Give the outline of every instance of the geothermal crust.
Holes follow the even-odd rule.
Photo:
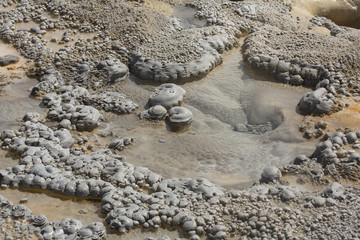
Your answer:
[[[284,167],[266,167],[253,186],[242,190],[224,189],[203,178],[165,178],[147,168],[130,164],[120,152],[127,147],[137,147],[133,138],[115,138],[106,149],[98,149],[74,138],[75,133],[96,131],[104,117],[105,112],[112,112],[120,115],[137,114],[146,121],[165,121],[170,131],[190,130],[194,115],[186,105],[186,91],[176,84],[198,80],[222,63],[221,54],[240,45],[239,37],[244,36],[242,51],[246,68],[251,72],[282,83],[309,87],[309,92],[300,99],[296,110],[301,114],[313,116],[331,114],[346,107],[346,99],[359,96],[359,30],[343,26],[328,16],[311,16],[307,30],[301,29],[300,19],[292,15],[292,3],[288,1],[257,1],[253,0],[235,1],[198,0],[192,1],[161,1],[172,7],[186,4],[196,10],[195,17],[207,23],[204,27],[184,28],[178,19],[145,7],[150,0],[136,2],[103,0],[83,1],[5,0],[0,11],[0,40],[14,46],[24,57],[33,60],[27,67],[27,74],[40,80],[30,91],[48,110],[46,116],[29,112],[24,116],[18,129],[3,131],[0,138],[2,147],[18,158],[18,165],[0,170],[1,188],[35,189],[78,198],[89,198],[101,201],[101,211],[105,216],[103,223],[95,222],[85,226],[79,220],[68,218],[51,222],[43,215],[33,215],[30,209],[21,204],[17,205],[0,195],[0,216],[1,234],[7,239],[35,238],[44,239],[105,239],[107,227],[119,233],[125,233],[135,228],[154,229],[170,226],[182,231],[188,239],[226,239],[230,237],[266,239],[356,239],[360,237],[359,217],[360,205],[359,175],[360,157],[360,133],[358,129],[345,129],[325,132],[326,123],[320,122],[315,126],[320,141],[311,156],[300,155]],[[137,81],[159,85],[150,96],[147,106],[140,106],[131,99],[131,93],[122,92],[122,83],[129,81],[129,75]],[[261,134],[274,128],[267,126],[236,125],[235,130]],[[318,190],[311,191],[289,184],[286,177],[295,176],[300,183],[317,184]],[[0,56],[0,65],[10,65],[20,60],[15,56]],[[17,30],[17,24],[35,22],[37,26],[26,30]],[[46,36],[62,30],[61,38],[48,40]],[[60,44],[58,51],[47,46],[49,42]],[[327,34],[317,32],[315,26],[329,30]],[[88,39],[76,38],[77,34],[89,35]],[[304,128],[305,135],[311,139],[310,130]]]

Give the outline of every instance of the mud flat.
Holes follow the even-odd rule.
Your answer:
[[[2,1],[0,10],[1,66],[2,95],[0,101],[0,167],[0,232],[3,239],[192,239],[356,239],[360,237],[359,224],[360,131],[358,127],[359,97],[359,32],[356,22],[358,1],[220,1],[210,0],[80,1]]]

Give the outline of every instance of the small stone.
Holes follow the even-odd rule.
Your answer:
[[[21,59],[17,56],[13,55],[4,55],[6,56],[1,56],[0,59],[0,66],[5,66],[16,63]]]
[[[282,176],[281,172],[277,167],[271,166],[272,167],[268,167],[263,170],[263,173],[262,173],[260,182],[264,182],[266,183],[271,182],[278,181],[280,180]]]
[[[79,214],[86,214],[90,211],[87,209],[81,209],[80,211],[79,209]]]
[[[311,139],[313,136],[313,132],[310,130],[306,130],[303,136],[303,137],[307,139]]]

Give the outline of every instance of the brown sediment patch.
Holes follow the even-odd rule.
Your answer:
[[[7,198],[9,200],[15,205],[19,204],[21,199],[27,199],[27,201],[21,203],[27,206],[31,210],[33,215],[43,214],[47,217],[49,221],[59,220],[71,217],[80,220],[85,225],[94,222],[103,222],[105,215],[101,214],[101,204],[100,199],[67,197],[62,195],[55,194],[49,191],[36,189],[24,188],[14,189],[9,188],[5,189],[0,189],[0,194]]]
[[[12,167],[18,165],[18,157],[11,153],[5,150],[1,149],[0,150],[0,169],[3,169],[7,167]]]
[[[16,82],[21,82],[23,78],[24,79],[28,79],[25,75],[25,71],[27,67],[29,64],[29,60],[27,60],[23,57],[20,54],[16,49],[9,44],[7,44],[0,40],[0,56],[9,55],[14,55],[19,57],[21,59],[16,63],[14,63],[6,66],[0,67],[0,96],[7,94],[9,89],[6,89],[8,85],[12,83],[17,84]]]
[[[326,35],[330,35],[330,30],[324,27],[318,26],[316,25],[311,28],[313,29],[309,29],[310,20],[314,17],[314,15],[310,13],[306,8],[305,10],[302,6],[298,6],[297,4],[293,4],[295,5],[292,7],[291,13],[293,17],[298,18],[299,22],[299,30],[305,31],[309,31],[318,33]]]
[[[360,124],[360,102],[356,102],[355,99],[359,99],[359,97],[347,97],[340,101],[344,104],[342,105],[349,104],[349,106],[345,107],[341,110],[330,115],[318,116],[305,116],[303,121],[301,124],[304,126],[308,126],[308,128],[314,128],[315,123],[321,120],[326,122],[328,124],[325,131],[330,131],[328,132],[333,133],[339,129],[350,129],[353,131],[358,131]]]
[[[15,31],[29,31],[32,27],[36,27],[39,28],[39,25],[36,23],[32,21],[28,21],[30,22],[21,22],[15,23]]]
[[[349,98],[348,102],[350,102],[348,107],[344,108],[340,111],[333,114],[329,116],[324,116],[324,120],[328,122],[330,127],[334,128],[338,127],[359,128],[360,124],[360,102],[355,102]]]
[[[336,0],[338,1],[330,0],[297,0],[292,2],[294,11],[299,13],[300,12],[307,16],[311,15],[314,16],[321,16],[330,19],[338,25],[350,27],[355,28],[360,28],[360,9],[359,11],[360,4],[360,0]]]
[[[302,190],[309,191],[311,192],[318,191],[324,188],[324,186],[318,183],[312,182],[308,175],[302,174],[295,174],[297,175],[289,174],[283,174],[282,178],[280,179],[285,183],[286,183],[291,186],[295,186]]]
[[[10,11],[14,9],[16,9],[17,5],[18,4],[10,4],[12,5],[8,5],[4,7],[5,6],[0,6],[0,10]]]

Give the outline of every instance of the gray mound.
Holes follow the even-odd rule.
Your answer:
[[[6,55],[4,56],[0,56],[0,66],[5,66],[15,63],[16,63],[21,59],[17,56],[13,55]]]
[[[188,109],[183,107],[172,107],[169,112],[169,115],[167,119],[167,124],[170,130],[173,131],[181,131],[188,130],[193,120],[193,116],[192,112]]]
[[[170,83],[166,83],[168,84],[163,84],[158,87],[154,91],[150,96],[148,102],[149,106],[153,106],[160,105],[166,108],[166,109],[170,109],[172,107],[181,105],[182,102],[186,93],[184,89],[177,85]]]

